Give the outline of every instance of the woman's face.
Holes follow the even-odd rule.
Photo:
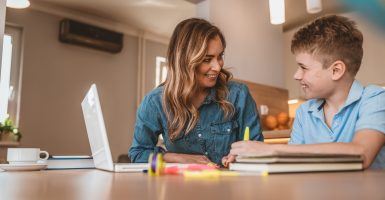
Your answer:
[[[197,82],[199,87],[204,90],[212,87],[216,85],[217,78],[224,64],[223,58],[224,50],[222,43],[218,35],[215,38],[209,41],[207,54],[206,54],[203,62],[198,66],[197,71]]]

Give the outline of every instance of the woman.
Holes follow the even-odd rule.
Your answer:
[[[138,109],[133,141],[129,154],[132,162],[147,162],[150,153],[157,152],[165,153],[163,157],[166,162],[189,163],[196,163],[207,164],[213,162],[220,165],[222,158],[228,154],[232,143],[243,139],[243,132],[246,126],[250,127],[250,139],[263,141],[256,105],[245,85],[230,81],[232,74],[223,68],[224,63],[223,59],[226,43],[223,35],[217,27],[202,19],[191,18],[180,22],[176,27],[171,38],[167,54],[168,72],[166,81],[146,96]],[[166,150],[156,146],[160,133],[163,137]]]

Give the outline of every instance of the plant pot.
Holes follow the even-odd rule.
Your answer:
[[[12,133],[8,132],[4,132],[0,134],[0,141],[17,141],[17,137]]]

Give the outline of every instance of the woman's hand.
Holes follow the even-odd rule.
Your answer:
[[[232,155],[230,154],[222,158],[222,163],[224,167],[228,168],[230,163],[234,162],[236,157],[236,155]]]
[[[165,161],[169,163],[192,163],[203,164],[207,164],[212,163],[206,156],[202,155],[187,154],[171,153],[165,153],[163,157],[164,161]]]

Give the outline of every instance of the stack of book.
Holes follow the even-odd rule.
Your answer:
[[[46,162],[47,166],[47,169],[51,170],[54,169],[90,169],[95,168],[93,160],[91,156],[81,155],[71,155],[67,156],[50,156]]]
[[[240,171],[257,172],[279,173],[300,172],[310,172],[333,171],[344,171],[363,170],[363,161],[361,155],[333,154],[325,154],[303,153],[291,153],[275,152],[277,153],[263,155],[253,156],[238,156],[235,163],[231,163],[229,167],[230,170]]]

